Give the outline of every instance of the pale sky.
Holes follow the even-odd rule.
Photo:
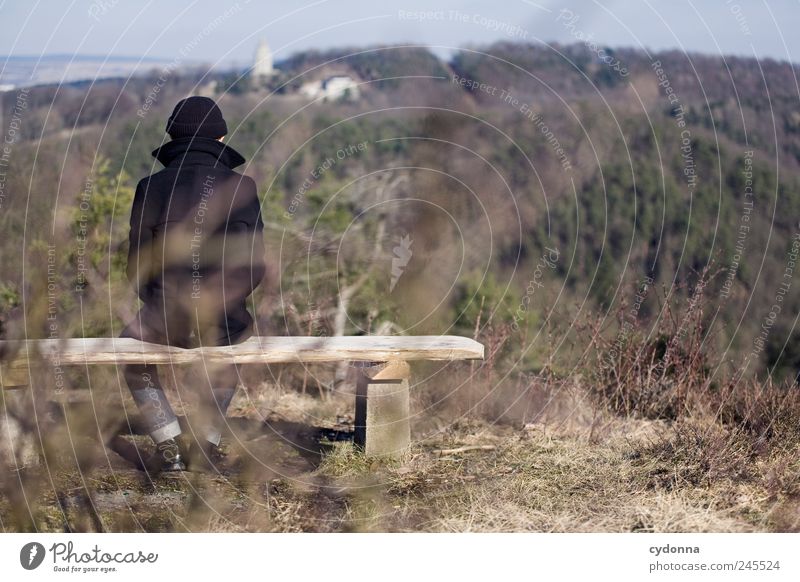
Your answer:
[[[80,54],[149,57],[213,63],[250,62],[259,37],[266,37],[278,61],[298,51],[311,48],[352,47],[404,43],[443,47],[435,50],[441,54],[455,47],[489,43],[501,39],[572,43],[577,30],[606,46],[658,49],[673,48],[694,52],[747,55],[800,62],[800,36],[795,32],[800,21],[800,0],[576,0],[568,3],[549,0],[406,0],[400,1],[310,0],[242,0],[227,2],[213,0],[0,0],[0,55]],[[572,27],[564,26],[568,15],[562,9],[572,11]]]

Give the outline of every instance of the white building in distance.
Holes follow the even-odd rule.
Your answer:
[[[265,39],[261,39],[256,50],[254,60],[253,66],[250,73],[251,78],[256,81],[262,81],[268,79],[274,74],[272,53]]]
[[[312,81],[303,84],[299,90],[300,94],[310,99],[317,99],[321,97],[323,101],[332,101],[346,97],[352,100],[358,99],[360,95],[358,84],[354,79],[346,75],[335,75],[322,80]]]

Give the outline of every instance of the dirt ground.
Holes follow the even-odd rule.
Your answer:
[[[314,396],[266,388],[237,397],[230,411],[230,432],[223,441],[226,469],[222,474],[191,472],[152,480],[129,461],[152,450],[149,437],[135,434],[119,436],[104,448],[98,438],[73,429],[64,433],[71,442],[41,462],[4,473],[0,517],[4,531],[106,531],[110,532],[223,531],[540,531],[679,532],[800,531],[800,494],[791,487],[774,487],[775,480],[797,479],[799,462],[752,468],[746,475],[724,470],[691,451],[704,449],[703,441],[686,446],[674,426],[664,422],[616,419],[572,406],[570,416],[530,424],[497,423],[463,414],[453,418],[418,415],[412,427],[414,446],[404,458],[391,461],[365,458],[352,447],[352,395]]]

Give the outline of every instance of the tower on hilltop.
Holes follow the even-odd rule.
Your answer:
[[[258,45],[255,54],[253,66],[251,70],[251,78],[256,81],[260,81],[268,79],[274,74],[272,53],[265,39],[262,38]]]

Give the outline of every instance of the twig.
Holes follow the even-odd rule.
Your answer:
[[[434,454],[443,455],[453,454],[477,450],[491,451],[497,448],[493,445],[473,445],[471,446],[464,446],[456,448],[450,449],[440,449],[432,451]]]

